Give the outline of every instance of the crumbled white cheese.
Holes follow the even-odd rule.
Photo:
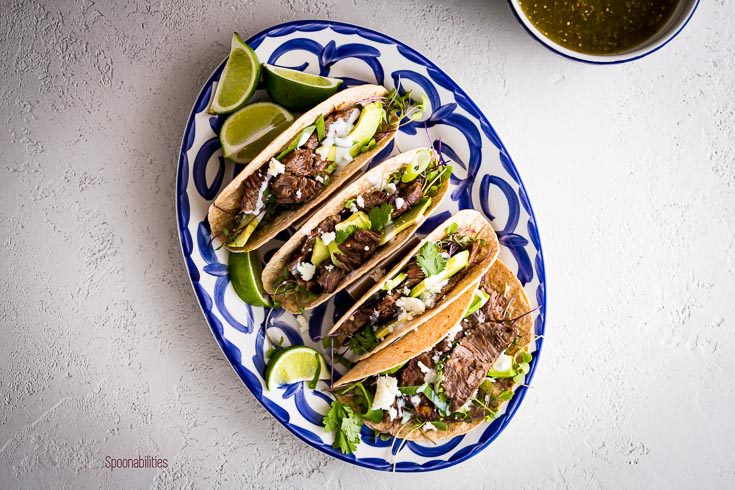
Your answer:
[[[450,329],[446,336],[446,340],[450,342],[452,342],[458,333],[462,331],[462,327],[461,323],[457,323]]]
[[[363,208],[365,207],[365,203],[364,199],[362,195],[358,195],[355,199],[355,201],[358,207]]]
[[[270,158],[267,175],[274,177],[285,172],[285,165],[280,162],[274,158]]]
[[[404,286],[401,292],[402,292],[403,295],[406,296],[410,295],[411,289],[405,286]]]
[[[308,333],[309,324],[307,319],[302,315],[298,314],[300,315],[296,315],[296,319],[298,324],[299,324],[299,330],[300,330],[302,334],[304,334]]]
[[[339,165],[343,165],[353,160],[352,154],[351,156],[350,152],[350,148],[336,147],[335,158],[335,162]]]
[[[334,269],[334,266],[331,264],[329,264],[323,267],[326,269],[324,270],[331,271]]]
[[[438,379],[438,375],[436,370],[428,367],[418,360],[418,366],[421,371],[424,375],[424,382],[428,384],[434,383]]]
[[[348,138],[335,137],[334,142],[335,146],[343,148],[351,148],[354,144],[352,140]]]
[[[330,125],[328,132],[328,136],[333,138],[340,137],[346,137],[352,129],[352,125],[347,121],[343,119],[338,119]]]
[[[397,412],[393,405],[397,397],[398,397],[402,394],[398,388],[398,382],[397,378],[389,376],[379,376],[376,382],[376,392],[371,409],[375,410],[379,409],[388,411],[390,419],[394,419],[397,415]]]
[[[443,258],[448,259],[450,258],[450,254],[447,252],[441,252],[440,254]]]
[[[414,395],[410,397],[410,399],[411,403],[415,406],[413,407],[418,407],[421,402],[421,400],[420,396],[416,395]]]
[[[431,423],[430,422],[426,422],[423,426],[422,429],[427,431],[436,430],[437,430],[435,426]]]
[[[331,147],[330,145],[327,145],[327,140],[325,139],[322,146],[318,147],[315,151],[323,160],[327,160]]]
[[[511,369],[513,364],[513,361],[511,356],[505,354],[501,354],[497,359],[491,368],[495,371],[507,371]]]
[[[297,270],[301,276],[303,280],[308,281],[312,279],[316,271],[316,267],[312,264],[308,262],[299,262],[296,267]]]
[[[353,108],[348,118],[347,122],[352,125],[356,122],[360,115],[361,111],[362,110],[355,108]]]
[[[370,247],[366,245],[365,247],[364,245],[364,251],[369,251],[370,249]]]
[[[371,312],[370,321],[372,322],[376,322],[379,317],[380,313],[379,310],[373,310],[372,314]]]
[[[376,188],[380,189],[382,187],[383,177],[381,173],[377,172],[377,173],[370,174],[367,180],[371,184]]]
[[[474,314],[479,322],[482,323],[484,323],[486,319],[485,315],[482,310],[477,310]]]
[[[326,232],[321,235],[321,239],[324,244],[324,245],[328,245],[335,240],[336,236],[336,232]]]
[[[353,202],[351,203],[350,204],[350,208],[351,213],[357,213],[359,210],[355,203]]]
[[[302,197],[302,193],[301,189],[297,189],[295,195],[297,199],[300,199]]]
[[[395,184],[393,183],[388,183],[383,190],[387,193],[389,194],[393,194],[395,193],[397,189]]]
[[[402,424],[404,424],[410,420],[415,415],[409,411],[404,411],[403,414],[401,421]]]
[[[395,302],[400,311],[398,319],[400,321],[409,320],[425,312],[425,305],[419,298],[401,297]]]
[[[428,308],[432,308],[435,304],[436,296],[441,290],[445,286],[448,284],[448,280],[439,281],[435,283],[429,278],[427,282],[426,290],[420,297],[423,302]]]
[[[395,199],[395,205],[397,209],[399,209],[404,205],[405,201],[403,198],[398,197],[398,198]]]
[[[319,175],[318,174],[315,178],[315,180],[321,183],[323,183],[325,182],[325,178],[323,176]]]

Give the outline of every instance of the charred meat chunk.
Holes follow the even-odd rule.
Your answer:
[[[406,287],[411,288],[415,286],[421,282],[425,277],[423,270],[419,267],[416,261],[414,259],[409,265],[406,271],[407,278],[404,284]]]
[[[344,271],[339,269],[335,268],[328,270],[325,268],[321,268],[319,275],[317,278],[317,283],[323,288],[324,292],[330,294],[336,290],[339,283],[345,275]]]
[[[377,309],[378,313],[377,322],[381,323],[385,322],[394,316],[397,309],[396,302],[400,297],[400,293],[395,292],[390,294],[386,294],[379,304]]]
[[[515,335],[514,327],[501,323],[485,322],[472,329],[460,340],[451,353],[444,367],[443,381],[442,383],[445,394],[449,400],[452,411],[456,411],[467,402],[483,381],[487,372],[501,353],[512,341]]]
[[[314,198],[322,188],[322,184],[306,176],[299,176],[288,173],[284,173],[277,176],[271,184],[271,191],[279,204],[290,204],[306,202]]]
[[[376,190],[363,195],[364,205],[364,209],[368,210],[381,205],[381,204],[389,202],[391,200],[391,196],[384,192],[379,190]]]
[[[409,183],[399,185],[397,193],[403,200],[402,206],[396,208],[393,213],[393,218],[394,218],[402,214],[413,206],[423,197],[423,193],[422,189],[423,183],[423,179],[417,179]]]
[[[263,197],[261,190],[265,177],[260,170],[247,177],[242,183],[243,191],[241,202],[241,210],[246,213],[255,214],[259,212],[263,205]]]
[[[362,265],[367,258],[374,254],[377,248],[381,238],[381,233],[375,231],[358,229],[344,242],[339,247],[339,253],[336,254],[338,259],[341,263],[341,268],[346,271],[353,271]]]
[[[356,311],[344,322],[340,328],[338,333],[343,336],[350,336],[358,331],[369,322],[373,314],[372,310],[365,308]]]
[[[424,384],[424,374],[419,366],[419,362],[431,369],[434,365],[432,357],[434,351],[429,351],[416,356],[405,364],[400,371],[399,376],[399,385],[404,387],[409,386],[418,386]]]
[[[354,108],[348,108],[341,110],[335,111],[325,117],[325,131],[328,132],[331,125],[336,121],[340,119],[344,120],[348,120]]]
[[[330,164],[312,150],[307,148],[298,148],[284,158],[282,162],[285,167],[285,174],[291,174],[299,176],[317,176]]]

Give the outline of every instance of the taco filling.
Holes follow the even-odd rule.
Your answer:
[[[338,390],[338,402],[351,406],[355,415],[375,424],[382,430],[405,437],[410,430],[421,430],[429,439],[433,430],[447,430],[447,424],[453,422],[468,422],[480,419],[492,420],[503,403],[512,397],[514,384],[521,383],[528,370],[531,355],[522,344],[522,333],[516,325],[518,318],[510,318],[509,312],[514,298],[507,287],[505,292],[499,293],[484,284],[476,293],[470,308],[461,322],[449,331],[445,338],[430,350],[413,358],[401,366],[352,384]]]
[[[278,154],[242,182],[242,196],[238,213],[233,226],[224,232],[226,245],[231,249],[243,248],[258,227],[270,223],[283,212],[294,210],[311,201],[327,187],[335,170],[347,164],[360,154],[373,149],[377,142],[396,129],[403,118],[411,115],[409,109],[421,110],[410,106],[409,96],[397,96],[395,90],[387,96],[359,102],[352,106],[318,117],[313,124],[305,128]]]
[[[340,212],[325,218],[309,232],[302,244],[290,257],[282,273],[282,279],[274,288],[274,298],[281,302],[287,297],[293,297],[297,304],[303,304],[320,295],[335,292],[348,274],[359,268],[377,253],[399,233],[423,218],[441,186],[451,176],[452,168],[441,162],[431,150],[419,151],[413,160],[387,176],[378,175],[372,191],[354,196],[345,202]]]
[[[358,356],[372,351],[390,334],[401,329],[403,324],[435,308],[464,276],[471,266],[484,260],[489,251],[484,240],[473,236],[457,229],[458,225],[454,224],[447,228],[445,238],[437,242],[426,242],[405,266],[384,283],[383,287],[348,317],[346,321],[333,333],[336,348],[345,347]]]

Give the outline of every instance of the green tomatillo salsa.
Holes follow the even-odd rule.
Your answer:
[[[519,4],[529,21],[541,32],[551,40],[573,51],[589,54],[617,54],[633,49],[652,37],[669,21],[680,0],[519,0]]]

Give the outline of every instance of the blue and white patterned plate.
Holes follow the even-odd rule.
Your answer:
[[[360,446],[354,455],[344,455],[331,447],[332,437],[320,427],[331,398],[324,381],[313,391],[301,383],[284,386],[271,393],[265,389],[263,377],[269,338],[285,340],[285,345],[302,344],[319,348],[314,339],[327,330],[352,301],[343,293],[311,312],[308,329],[301,329],[291,313],[248,306],[240,300],[229,283],[227,272],[228,252],[213,248],[206,216],[209,204],[239,169],[223,159],[217,135],[223,119],[206,113],[214,85],[223,70],[224,60],[203,86],[187,122],[180,151],[176,192],[178,225],[184,260],[202,311],[222,351],[250,391],[277,420],[303,441],[336,458],[371,469],[390,470],[397,459],[396,471],[428,471],[452,466],[482,451],[501,433],[524,398],[526,387],[520,387],[502,415],[468,434],[435,444],[408,442],[398,454],[399,441],[375,439],[373,432],[364,426]],[[419,231],[423,235],[458,209],[473,208],[483,211],[494,226],[501,244],[500,258],[514,270],[525,287],[533,307],[539,306],[535,327],[537,335],[543,335],[545,314],[545,288],[544,265],[536,223],[528,197],[516,168],[490,122],[455,82],[429,60],[403,43],[375,31],[343,23],[320,21],[299,21],[275,26],[247,40],[261,61],[344,79],[344,87],[368,82],[393,87],[400,81],[403,88],[424,91],[431,103],[431,114],[426,120],[402,127],[394,142],[376,158],[376,163],[394,152],[431,144],[453,162],[455,168],[448,197]],[[285,232],[263,250],[266,260],[291,232]],[[539,337],[527,381],[532,380],[542,342]]]

